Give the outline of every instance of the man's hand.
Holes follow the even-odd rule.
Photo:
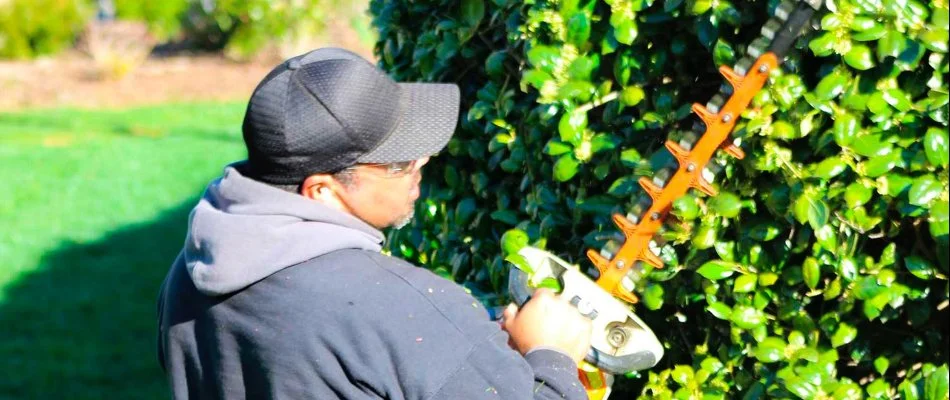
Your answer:
[[[590,319],[581,315],[575,307],[567,299],[557,295],[550,289],[543,288],[535,291],[532,297],[520,310],[512,303],[503,312],[502,328],[509,333],[513,348],[523,354],[539,347],[547,347],[559,350],[567,354],[576,362],[582,361],[587,354],[590,347],[592,324]]]

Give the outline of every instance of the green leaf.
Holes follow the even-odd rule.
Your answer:
[[[831,55],[834,51],[835,37],[833,33],[829,32],[824,32],[819,35],[810,41],[809,47],[816,56],[823,57]]]
[[[889,398],[888,393],[890,389],[889,384],[885,380],[881,379],[877,379],[872,381],[866,388],[867,393],[869,397],[874,398]]]
[[[717,214],[726,218],[735,218],[741,212],[742,204],[741,200],[734,194],[727,192],[722,192],[711,200],[710,200],[709,205],[710,209]]]
[[[844,60],[849,66],[862,71],[870,69],[874,66],[874,61],[873,61],[870,48],[867,46],[858,44],[860,45],[853,45],[850,51],[844,55]]]
[[[796,219],[801,223],[807,222],[816,230],[827,223],[828,213],[828,206],[824,201],[815,194],[811,194],[805,193],[796,200],[793,208]]]
[[[456,207],[455,214],[455,224],[461,226],[468,224],[476,211],[476,205],[475,200],[471,197],[467,197],[460,202]]]
[[[490,76],[495,77],[499,77],[504,76],[505,71],[504,66],[504,60],[505,62],[507,51],[494,51],[490,56],[486,58],[485,65],[486,73]]]
[[[877,179],[878,189],[878,193],[892,197],[898,197],[908,190],[914,182],[913,179],[907,176],[899,174],[888,174]]]
[[[858,32],[873,28],[877,24],[874,18],[862,15],[858,15],[853,17],[850,24],[850,28],[854,31],[858,31]]]
[[[749,306],[741,305],[736,305],[733,309],[730,319],[737,327],[748,330],[762,325],[767,321],[765,314],[761,311]]]
[[[620,157],[621,161],[625,166],[630,167],[637,167],[640,163],[641,157],[638,151],[633,148],[622,150]]]
[[[921,206],[925,206],[935,199],[939,196],[943,186],[933,175],[928,174],[916,178],[908,194],[908,199],[911,204]]]
[[[528,245],[529,241],[529,237],[526,232],[520,229],[509,229],[501,236],[501,247],[505,256],[518,253],[522,248]]]
[[[758,279],[758,276],[755,274],[749,274],[737,277],[734,283],[733,291],[737,293],[747,293],[755,290]]]
[[[926,379],[924,387],[925,399],[947,399],[950,391],[950,382],[948,382],[950,373],[948,370],[948,365],[944,364],[932,372]]]
[[[608,134],[602,133],[597,133],[591,140],[591,153],[596,154],[607,150],[611,150],[615,148],[616,144],[613,136]]]
[[[932,127],[927,130],[923,141],[925,153],[928,161],[931,165],[947,168],[950,161],[950,137],[947,129],[943,129]]]
[[[689,9],[689,13],[692,15],[698,15],[705,14],[712,6],[712,0],[693,0]]]
[[[632,20],[626,20],[614,26],[614,37],[616,38],[617,42],[628,45],[632,44],[638,34],[638,30],[636,22]]]
[[[634,106],[640,103],[645,97],[645,93],[641,87],[637,86],[631,86],[624,88],[620,95],[620,99],[623,104],[627,106]]]
[[[574,158],[572,154],[564,154],[555,163],[553,167],[554,178],[561,183],[569,180],[575,176],[579,170],[580,162]]]
[[[843,93],[846,86],[849,80],[849,77],[836,71],[824,77],[819,83],[815,90],[815,94],[817,95],[819,100],[827,101],[832,99]]]
[[[485,6],[483,0],[463,0],[461,5],[462,15],[462,19],[468,27],[474,27],[478,25],[484,16],[485,10]]]
[[[852,342],[856,337],[858,332],[856,328],[845,322],[838,323],[838,327],[831,339],[832,346],[836,348],[841,346]]]
[[[735,263],[719,260],[705,262],[697,271],[698,273],[707,279],[714,281],[724,279],[732,275],[738,269]]]
[[[894,112],[885,100],[883,92],[878,91],[871,94],[866,104],[868,110],[874,114],[878,116],[888,116]]]
[[[947,200],[937,200],[932,206],[930,210],[930,214],[928,218],[929,228],[932,237],[937,238],[950,234],[950,212]]]
[[[767,287],[772,285],[777,282],[779,277],[777,273],[770,272],[759,273],[758,285],[762,287]]]
[[[706,225],[702,225],[694,234],[691,240],[691,244],[698,249],[707,249],[715,245],[718,234],[717,230],[713,227]]]
[[[813,176],[826,180],[829,180],[847,170],[848,166],[840,157],[834,156],[824,160],[816,166]]]
[[[582,102],[587,101],[592,97],[596,90],[596,87],[588,81],[584,80],[572,80],[559,87],[557,94],[558,98],[562,100],[571,100],[575,99]]]
[[[825,225],[815,231],[815,235],[818,241],[818,244],[822,246],[825,249],[831,252],[835,252],[837,249],[837,236],[834,229],[831,225]]]
[[[898,57],[907,47],[907,39],[898,30],[890,30],[878,41],[877,50],[877,60],[883,62],[886,57]]]
[[[857,275],[858,266],[854,259],[850,257],[844,257],[839,260],[837,268],[837,274],[841,277],[848,281],[854,280]]]
[[[716,43],[714,47],[713,56],[713,60],[716,65],[732,65],[735,61],[735,50],[726,42],[720,38]]]
[[[873,41],[877,40],[881,38],[887,33],[887,29],[884,25],[879,23],[875,23],[872,27],[862,31],[852,33],[851,38],[852,40],[862,42]]]
[[[885,101],[896,109],[902,112],[907,112],[913,107],[912,103],[906,93],[899,89],[890,89],[883,92],[883,97]]]
[[[628,196],[633,193],[639,186],[636,179],[628,176],[623,177],[619,178],[612,183],[608,190],[609,194],[619,197],[623,197]]]
[[[859,123],[857,118],[852,114],[845,112],[837,115],[833,127],[833,133],[835,141],[839,146],[844,147],[848,146],[854,139],[859,128]]]
[[[559,280],[553,277],[547,276],[549,277],[545,277],[535,285],[533,285],[537,288],[545,288],[554,290],[556,292],[560,292],[562,288]]]
[[[525,72],[522,78],[523,82],[524,82],[538,89],[544,88],[546,82],[553,80],[553,77],[549,73],[542,70],[536,69],[532,69]]]
[[[496,210],[489,215],[494,220],[504,222],[510,225],[517,225],[519,221],[517,212],[513,210]]]
[[[535,273],[531,266],[527,259],[523,256],[519,254],[515,253],[511,253],[505,257],[505,261],[511,263],[515,267],[529,275],[529,277]]]
[[[558,128],[560,137],[562,142],[570,143],[575,146],[579,145],[582,139],[582,135],[587,126],[588,121],[586,112],[578,111],[573,111],[563,114],[559,121]]]
[[[593,70],[599,66],[599,60],[596,56],[581,56],[576,58],[570,65],[568,72],[569,77],[574,80],[590,81]]]
[[[824,15],[821,20],[821,29],[827,31],[834,30],[841,27],[843,21],[840,16],[832,12]]]
[[[583,12],[577,12],[567,22],[568,33],[567,36],[567,41],[582,49],[587,43],[590,36],[591,30],[590,20],[587,14]]]
[[[927,260],[918,256],[909,256],[904,259],[904,265],[910,273],[919,278],[925,280],[930,280],[934,274],[935,269],[931,263]]]
[[[888,368],[890,363],[887,357],[883,356],[878,356],[874,361],[875,370],[882,375],[886,372]]]
[[[777,222],[767,221],[755,225],[750,228],[748,233],[749,237],[761,242],[770,241],[776,238],[781,231],[781,227]]]
[[[901,151],[890,151],[889,153],[872,158],[868,161],[862,162],[859,171],[861,171],[863,166],[863,174],[867,177],[874,178],[879,177],[890,172],[899,165],[903,161],[901,155]]]
[[[919,391],[917,385],[913,383],[909,380],[905,380],[899,385],[898,389],[900,392],[902,400],[919,400]]]
[[[785,350],[787,345],[783,339],[776,337],[767,337],[765,340],[758,344],[755,350],[755,357],[761,361],[767,363],[777,362],[785,359]]]
[[[673,380],[681,385],[685,386],[689,384],[693,381],[695,375],[694,371],[691,366],[685,365],[677,365],[672,371],[670,376],[671,376]]]
[[[717,318],[724,320],[729,320],[732,313],[732,309],[724,303],[718,302],[711,302],[707,308],[710,313]]]
[[[809,289],[814,290],[817,286],[821,277],[820,270],[820,266],[819,261],[812,257],[807,257],[802,266],[802,271],[804,280]]]
[[[925,29],[918,37],[925,47],[926,47],[932,51],[940,53],[948,53],[948,40],[950,40],[950,35],[946,29],[939,28],[935,29]]]
[[[553,73],[562,55],[560,49],[552,46],[537,45],[530,49],[527,54],[529,63],[540,70],[549,74]]]
[[[657,310],[661,308],[664,302],[664,290],[662,285],[654,283],[650,283],[645,289],[643,295],[643,304],[650,310]]]
[[[845,202],[849,208],[854,208],[862,205],[868,202],[873,194],[870,187],[861,181],[850,183],[850,185],[845,189]]]
[[[688,194],[675,199],[673,203],[673,214],[684,220],[693,220],[699,216],[700,210],[697,199],[695,196]]]
[[[553,156],[559,156],[566,153],[570,152],[574,149],[571,145],[552,139],[547,142],[544,149],[544,153]]]

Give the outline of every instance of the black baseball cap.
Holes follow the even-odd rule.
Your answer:
[[[355,53],[340,48],[321,48],[286,60],[267,75],[253,92],[244,117],[243,134],[248,153],[248,161],[242,169],[245,175],[263,182],[283,185],[298,184],[312,174],[336,172],[359,163],[384,163],[409,161],[433,155],[445,147],[455,130],[459,107],[459,88],[454,84],[396,82],[372,64]]]

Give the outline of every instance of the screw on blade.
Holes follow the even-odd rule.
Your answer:
[[[783,21],[787,20],[790,15],[794,10],[796,6],[796,2],[791,0],[785,0],[777,6],[774,15],[778,18]]]
[[[781,21],[777,18],[771,18],[764,24],[761,30],[761,35],[771,40],[775,38],[776,34],[781,30],[783,25]]]

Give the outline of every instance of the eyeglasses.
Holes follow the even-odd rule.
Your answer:
[[[358,164],[357,167],[362,166],[369,167],[369,170],[382,171],[385,176],[394,178],[408,175],[416,170],[420,160],[413,160],[409,161],[388,163],[374,163]]]

